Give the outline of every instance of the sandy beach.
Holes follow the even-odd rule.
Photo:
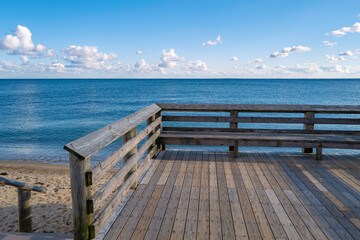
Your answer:
[[[0,161],[0,176],[10,179],[28,183],[46,189],[47,193],[32,192],[32,203],[33,231],[43,233],[55,233],[72,234],[72,228],[71,195],[69,170],[69,166],[40,163],[13,161]],[[18,199],[16,187],[0,185],[0,214],[1,218],[0,225],[0,232],[13,232],[18,231]],[[94,186],[94,192],[112,175],[108,174],[98,183],[100,185]]]

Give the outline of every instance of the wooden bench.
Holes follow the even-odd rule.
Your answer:
[[[245,105],[229,104],[178,104],[158,103],[162,110],[162,113],[167,112],[225,112],[230,114],[230,116],[214,116],[164,115],[162,116],[163,128],[158,140],[159,145],[200,145],[229,146],[229,150],[234,152],[234,157],[238,157],[238,146],[255,147],[296,147],[303,148],[303,153],[312,153],[314,147],[316,150],[316,160],[322,160],[322,148],[360,149],[360,133],[359,129],[355,130],[324,129],[318,130],[314,128],[315,124],[324,126],[331,125],[360,125],[360,120],[359,115],[355,118],[344,117],[344,115],[355,114],[360,114],[360,106],[336,106],[314,105],[259,105],[249,104]],[[229,127],[215,128],[217,127],[167,126],[166,122],[176,122],[201,123],[229,123]],[[238,128],[238,123],[243,124],[256,124],[258,125],[269,124],[281,126],[283,128]],[[289,124],[296,124],[303,129],[285,129],[284,126],[289,126]],[[291,117],[277,116],[263,116],[265,112],[267,115],[282,114],[292,115]],[[320,115],[333,115],[333,117],[315,117],[315,114]],[[299,113],[304,114],[304,117],[299,117]],[[256,116],[247,116],[249,113]],[[240,112],[243,116],[238,116]]]

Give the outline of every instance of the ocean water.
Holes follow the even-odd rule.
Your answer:
[[[2,79],[0,83],[0,160],[23,160],[59,163],[67,163],[68,153],[62,149],[64,145],[134,112],[155,102],[200,103],[272,104],[341,104],[360,105],[360,80],[336,79],[76,79],[54,79],[8,80]],[[100,152],[94,157],[95,161],[101,159],[109,153],[111,148]]]

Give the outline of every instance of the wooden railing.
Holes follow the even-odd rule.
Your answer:
[[[360,125],[360,118],[327,118],[319,117],[315,118],[315,114],[360,114],[360,106],[352,105],[281,105],[259,104],[185,104],[163,103],[157,103],[161,108],[163,113],[170,112],[220,112],[229,113],[229,117],[225,116],[189,116],[183,115],[179,116],[163,114],[163,122],[221,123],[229,123],[229,128],[205,127],[163,127],[163,131],[215,132],[233,132],[256,133],[280,133],[323,134],[329,134],[360,135],[360,131],[344,130],[314,130],[315,124],[327,124],[350,125]],[[266,123],[273,124],[280,124],[283,126],[287,124],[302,124],[304,129],[279,129],[239,128],[238,123],[249,123],[262,124]],[[304,114],[304,118],[298,117],[264,117],[260,116],[252,117],[244,116],[239,118],[239,113],[285,113]],[[313,148],[303,148],[303,153],[313,153]],[[229,151],[236,151],[237,156],[238,146],[230,146]]]
[[[18,191],[18,205],[19,211],[18,209],[19,215],[19,232],[32,232],[32,224],[31,203],[31,191],[42,192],[46,192],[46,190],[36,186],[21,182],[13,180],[10,180],[3,177],[0,177],[0,184],[2,184],[17,187]]]
[[[74,239],[92,239],[97,234],[114,210],[119,204],[131,188],[136,188],[138,176],[142,173],[156,152],[157,148],[155,142],[160,134],[161,122],[161,110],[158,105],[154,104],[109,125],[66,145],[64,148],[69,151],[72,198],[73,217],[74,227]],[[122,136],[122,145],[94,168],[90,168],[90,157],[94,154]],[[92,194],[91,186],[107,173],[117,163],[123,158],[123,164],[102,187],[96,192]],[[147,126],[137,134],[137,126],[146,120]],[[138,144],[147,137],[147,139],[138,149]]]

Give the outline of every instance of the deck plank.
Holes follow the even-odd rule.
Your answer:
[[[185,176],[181,194],[176,214],[170,239],[183,239],[185,228],[185,224],[188,210],[191,191],[191,186],[194,172],[195,160],[196,152],[191,152],[189,158],[188,162],[189,160],[187,171]],[[159,238],[160,240],[160,235]]]
[[[107,233],[104,238],[105,240],[112,239],[116,239],[120,233],[124,226],[128,218],[132,212],[140,198],[142,197],[142,194],[145,189],[147,185],[145,184],[140,184],[137,189],[132,195],[114,222],[112,226]],[[154,161],[158,161],[160,164],[160,162],[163,157],[165,152],[160,152],[157,156]],[[148,174],[149,182],[152,177],[158,166],[158,164],[153,167],[153,171],[149,176]]]
[[[216,155],[216,160],[217,174],[218,184],[220,209],[221,219],[222,231],[222,235],[223,239],[235,239],[235,232],[234,227],[231,210],[226,179],[224,167],[224,163],[223,162],[227,157],[225,153],[221,153]]]
[[[161,225],[155,227],[159,228],[158,239],[169,239],[172,232],[172,229],[176,214],[182,188],[186,173],[187,173],[188,161],[190,152],[186,151],[181,159],[181,163],[180,167],[179,172],[175,181],[174,187],[170,197],[169,202],[167,206],[160,206],[158,207],[165,210],[165,214],[162,221]],[[155,239],[156,234],[149,231],[148,232],[145,238],[150,240]]]
[[[137,189],[133,192],[108,232],[104,239],[245,239],[357,239],[360,233],[360,167],[355,165],[360,161],[358,154],[324,153],[324,160],[320,162],[313,160],[311,156],[294,152],[240,152],[238,158],[233,158],[231,154],[226,152],[204,152],[189,150],[168,150],[159,152]]]
[[[178,155],[179,151],[173,151],[169,158],[167,166],[166,166],[162,175],[159,180],[151,198],[148,203],[140,219],[134,232],[131,239],[143,239],[148,229],[148,227],[153,218],[157,219],[159,212],[159,208],[156,206],[163,206],[167,205],[168,200],[174,184],[180,163],[179,161],[174,162]],[[167,179],[165,183],[158,184],[161,181],[165,181],[162,178],[165,171],[170,171],[167,173]],[[172,167],[170,170],[166,169],[169,165]]]
[[[205,152],[204,151],[202,159],[201,172],[201,183],[200,190],[199,209],[198,218],[197,235],[197,239],[209,239],[210,237],[210,215],[209,188],[209,154]]]
[[[198,218],[199,204],[200,195],[201,177],[201,168],[202,152],[196,152],[194,171],[194,175],[193,176],[190,196],[188,210],[184,235],[184,239],[196,239],[197,233]]]

